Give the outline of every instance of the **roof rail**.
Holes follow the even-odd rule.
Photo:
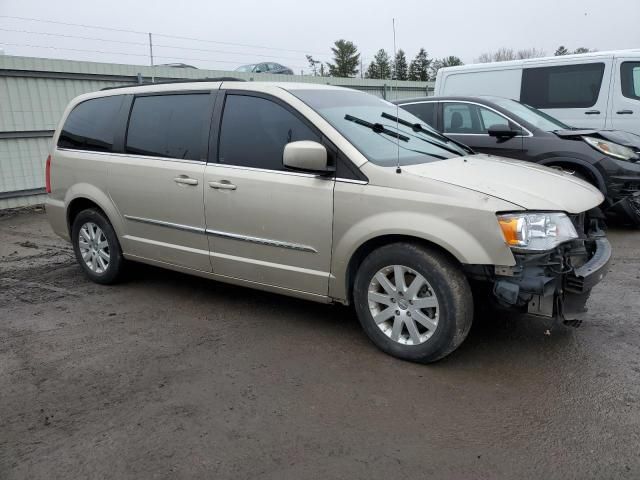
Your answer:
[[[125,88],[146,86],[155,85],[159,85],[179,83],[188,83],[207,82],[230,81],[247,81],[244,79],[233,77],[214,77],[212,78],[190,79],[176,79],[158,82],[147,82],[135,84],[115,86],[105,87],[101,89],[101,91],[108,90]]]

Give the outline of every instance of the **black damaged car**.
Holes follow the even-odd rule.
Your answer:
[[[398,100],[397,104],[455,141],[465,144],[477,152],[496,155],[533,162],[567,171],[597,186],[607,198],[601,207],[608,216],[617,217],[620,221],[640,227],[640,136],[622,131],[585,129],[571,127],[532,107],[507,98],[483,97],[428,97]]]

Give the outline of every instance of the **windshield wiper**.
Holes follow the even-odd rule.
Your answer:
[[[353,116],[346,113],[344,119],[366,127],[370,129],[376,133],[382,134],[382,133],[386,134],[403,141],[408,142],[410,139],[410,137],[403,135],[398,132],[385,128],[382,124],[378,123],[372,123]]]
[[[412,123],[408,121],[398,117],[389,114],[384,112],[380,115],[384,118],[391,120],[400,124],[404,126],[410,127],[415,132],[421,132],[445,142],[448,143],[452,140],[440,134],[436,133],[424,128],[418,123]]]
[[[382,117],[393,121],[404,126],[410,127],[415,132],[423,133],[443,142],[453,144],[465,151],[472,154],[475,152],[467,146],[443,135],[426,129],[418,123],[412,123],[408,121],[384,112],[381,115]],[[444,149],[452,153],[458,154],[461,153],[448,147],[423,140],[434,145]]]

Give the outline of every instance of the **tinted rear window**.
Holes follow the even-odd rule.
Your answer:
[[[203,132],[203,128],[208,121],[209,103],[209,93],[199,94],[186,94],[160,95],[137,97],[134,101],[130,117],[126,142],[126,152],[134,154],[181,159],[201,160]]]
[[[430,126],[435,127],[435,112],[436,102],[426,102],[424,103],[420,103],[401,105],[401,107],[411,113]]]
[[[523,70],[521,89],[521,101],[536,108],[589,108],[596,104],[599,94],[605,67],[604,63],[592,63],[586,64],[535,68],[527,68]]]
[[[116,120],[124,98],[122,95],[117,95],[87,100],[77,105],[71,112],[65,122],[58,141],[58,147],[62,148],[93,151],[109,152],[113,150],[114,137],[118,126]]]

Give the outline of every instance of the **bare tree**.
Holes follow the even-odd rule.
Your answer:
[[[503,47],[494,52],[486,52],[481,54],[476,60],[479,63],[486,63],[507,61],[519,59],[534,58],[541,57],[546,54],[543,50],[535,48],[521,49],[516,52],[510,48]]]
[[[517,58],[520,59],[536,58],[543,57],[547,54],[544,50],[533,47],[525,49],[518,50],[517,54]]]
[[[476,62],[479,63],[489,63],[493,62],[493,57],[491,53],[485,52],[486,53],[482,53],[477,59]]]
[[[497,50],[493,55],[493,61],[497,62],[514,60],[517,58],[515,53],[513,49],[503,47]]]

